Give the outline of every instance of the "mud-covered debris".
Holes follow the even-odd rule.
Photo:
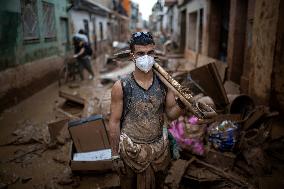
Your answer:
[[[212,149],[209,149],[205,157],[204,161],[208,163],[213,165],[218,166],[225,169],[229,169],[233,168],[235,162],[236,156],[234,153],[230,152],[220,152],[216,150]],[[223,163],[220,163],[221,162]]]
[[[6,144],[8,145],[12,145],[27,144],[36,143],[47,144],[49,141],[49,136],[48,129],[46,124],[33,124],[31,121],[27,120],[25,122],[21,124],[20,128],[17,129],[12,133],[14,137]]]
[[[262,118],[269,113],[269,108],[265,106],[259,106],[257,107],[252,111],[251,112],[248,116],[248,117],[244,123],[243,128],[243,130],[247,130],[252,127],[255,123],[259,122],[261,119]]]
[[[43,184],[35,184],[34,186],[33,184],[33,189],[45,189],[45,185]]]
[[[23,177],[25,178],[21,178],[21,183],[25,184],[26,183],[30,181],[31,179],[32,181],[32,177]]]
[[[78,176],[74,176],[72,177],[73,181],[72,188],[78,188],[80,185],[80,177]]]
[[[284,152],[283,154],[284,148],[284,138],[280,138],[280,139],[272,141],[268,144],[268,148],[266,150],[267,154],[269,154],[269,157],[273,157],[273,158],[278,160],[284,162]]]
[[[3,183],[0,183],[0,189],[7,189],[8,187],[8,185]]]
[[[82,116],[82,113],[84,108],[84,104],[79,103],[74,101],[69,100],[65,100],[65,102],[60,104],[57,104],[55,108],[54,109],[55,113],[55,117],[59,120],[68,119],[75,119]]]
[[[57,139],[57,144],[62,145],[64,145],[66,143],[67,139],[63,136],[58,136]]]
[[[184,173],[188,166],[194,159],[193,159],[189,161],[180,159],[176,161],[175,161],[169,171],[167,176],[165,180],[165,184],[169,187],[173,189],[175,189],[179,188],[179,184],[184,174]]]
[[[57,178],[57,183],[60,185],[72,185],[70,184],[74,183],[74,181],[72,175],[71,169],[68,167],[66,167],[63,172],[60,176],[60,177]]]
[[[4,188],[9,186],[10,185],[14,184],[19,181],[20,177],[14,173],[9,172],[6,170],[1,170],[0,168],[0,189],[1,189],[2,186]]]
[[[105,78],[106,79],[101,79],[101,84],[103,85],[114,84],[115,81],[111,79]]]
[[[50,139],[51,137],[50,143],[50,145],[51,149],[54,145],[56,146],[57,144],[62,145],[64,145],[70,138],[70,137],[67,126],[68,119],[64,119],[62,120],[58,120],[51,122],[48,124],[48,128],[50,133]]]
[[[58,148],[58,144],[56,142],[52,142],[48,144],[47,147],[48,149],[53,150]]]
[[[273,176],[269,176],[259,177],[258,188],[263,189],[283,189],[284,184],[284,180],[283,175],[281,176],[277,175],[279,176],[274,175]]]
[[[223,178],[213,172],[208,169],[201,166],[199,166],[195,164],[191,164],[188,168],[184,176],[185,178],[196,181],[201,182],[211,182],[216,181],[223,180]]]
[[[56,155],[57,156],[53,157],[53,160],[58,163],[63,164],[68,164],[68,160],[67,157],[60,156]]]
[[[216,166],[209,164],[198,159],[196,159],[196,162],[201,165],[209,169],[218,175],[222,177],[227,179],[237,185],[243,187],[249,187],[249,183],[244,179],[246,178],[240,177],[240,176],[228,171],[226,171]]]
[[[215,122],[211,124],[208,128],[208,133],[209,137],[208,139],[214,148],[223,152],[226,151],[232,151],[234,148],[238,140],[239,129],[239,125],[229,120],[224,120],[226,121],[219,122]]]
[[[8,162],[14,162],[19,163],[28,162],[35,158],[36,157],[40,157],[43,152],[47,149],[45,145],[33,145],[28,147],[24,150],[20,149],[20,150],[15,151],[15,156],[6,161]]]
[[[248,149],[244,151],[243,150],[243,155],[246,160],[248,164],[248,165],[252,166],[255,172],[255,175],[262,175],[266,173],[269,173],[271,168],[270,165],[269,161],[268,161],[266,156],[262,148],[260,147],[255,147],[253,148]]]
[[[56,183],[55,184],[53,180],[51,181],[50,182],[45,184],[44,187],[44,189],[59,189],[63,188]]]
[[[71,83],[67,86],[72,89],[76,88],[79,88],[80,87],[79,83]]]
[[[68,176],[61,178],[57,183],[61,185],[70,185],[74,182],[73,181],[72,177]]]
[[[284,129],[283,124],[280,119],[276,119],[272,120],[270,124],[271,126],[271,139],[274,140],[278,139],[282,137],[284,137]]]
[[[61,90],[59,92],[59,97],[61,97],[67,100],[73,101],[78,103],[84,105],[84,98],[83,98],[79,95],[77,91]]]
[[[70,185],[73,187],[71,188],[76,188],[80,186],[80,177],[78,176],[66,175],[62,177],[57,181],[57,184],[64,186],[66,185]]]
[[[110,115],[110,111],[111,95],[111,89],[110,89],[106,91],[102,97],[99,102],[99,112],[101,112],[101,113],[104,117],[105,120],[108,120]]]

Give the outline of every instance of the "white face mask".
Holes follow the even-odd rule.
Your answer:
[[[135,59],[135,63],[138,68],[142,71],[146,73],[148,73],[151,69],[154,63],[154,57],[146,55],[145,55],[143,56],[142,56],[138,58]]]

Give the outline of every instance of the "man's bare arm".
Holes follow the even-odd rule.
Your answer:
[[[166,113],[169,119],[174,120],[178,118],[183,112],[184,110],[181,109],[176,102],[175,99],[174,93],[169,89],[166,96]]]
[[[123,93],[120,81],[117,81],[112,88],[111,97],[111,107],[110,105],[111,112],[109,124],[110,133],[109,134],[110,138],[110,142],[113,156],[118,155],[119,146],[120,126],[120,122],[122,114],[123,108]]]

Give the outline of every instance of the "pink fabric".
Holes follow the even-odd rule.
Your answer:
[[[196,116],[192,116],[190,117],[189,117],[188,121],[190,124],[197,125],[198,119]]]
[[[182,149],[186,149],[191,151],[193,153],[199,155],[203,155],[204,153],[204,145],[202,140],[198,139],[190,138],[186,138],[184,133],[184,129],[185,125],[184,122],[176,120],[171,123],[169,130],[169,131],[173,136],[176,140]],[[195,126],[199,126],[196,124],[198,120],[194,115],[187,120],[187,122]]]

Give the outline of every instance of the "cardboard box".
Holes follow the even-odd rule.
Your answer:
[[[109,140],[108,137],[105,125],[103,119],[102,115],[93,115],[89,117],[77,120],[71,121],[68,124],[68,128],[72,139],[76,148],[77,152],[86,152],[105,149],[110,148]]]
[[[203,90],[205,91],[206,95],[210,96],[213,100],[215,104],[217,109],[224,109],[229,103],[226,92],[224,88],[223,84],[217,69],[215,63],[210,63],[190,71],[190,74],[193,80],[200,85]]]
[[[93,161],[75,160],[74,161],[74,156],[77,152],[73,142],[71,145],[71,152],[70,156],[71,158],[70,163],[70,167],[72,171],[79,172],[103,172],[107,171],[112,170],[112,164],[111,155],[109,158],[100,160]]]
[[[101,172],[113,169],[112,168],[111,151],[108,137],[102,115],[94,115],[87,118],[79,119],[81,120],[69,121],[68,126],[69,132],[73,141],[71,147],[71,151],[70,158],[71,156],[70,165],[72,171],[88,171]]]

